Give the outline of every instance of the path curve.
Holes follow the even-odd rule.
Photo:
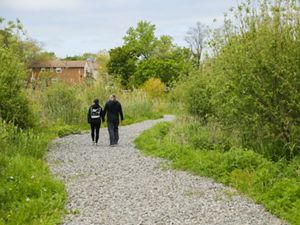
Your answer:
[[[262,206],[256,204],[244,197],[237,195],[236,191],[215,182],[210,179],[191,175],[185,172],[170,170],[166,160],[143,156],[134,146],[133,141],[141,132],[159,122],[173,119],[169,115],[163,119],[146,121],[128,126],[120,127],[120,144],[116,147],[108,147],[108,132],[104,128],[100,130],[100,141],[99,146],[93,146],[89,134],[72,135],[62,138],[56,139],[47,156],[51,171],[59,177],[65,183],[69,196],[69,200],[66,207],[70,213],[65,217],[63,225],[154,225],[199,225],[203,224],[212,225],[247,225],[279,225],[285,223],[265,211]]]

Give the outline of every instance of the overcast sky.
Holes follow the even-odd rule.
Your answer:
[[[62,57],[80,54],[87,52],[91,52],[95,53],[101,50],[108,50],[112,48],[123,44],[123,38],[130,26],[136,26],[139,20],[146,20],[156,25],[156,36],[167,35],[172,36],[175,43],[182,46],[186,44],[184,38],[188,29],[193,26],[199,21],[210,26],[215,26],[222,24],[223,15],[232,6],[236,6],[237,0],[0,0],[0,17],[4,17],[7,20],[13,20],[19,18],[30,36],[42,44],[44,50],[55,52],[57,56]],[[213,23],[213,19],[217,19],[217,23]]]

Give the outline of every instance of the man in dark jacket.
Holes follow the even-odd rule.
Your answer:
[[[107,113],[107,119],[108,129],[110,141],[110,146],[114,146],[114,145],[118,144],[119,136],[118,128],[120,121],[120,119],[123,120],[123,116],[122,107],[119,101],[117,101],[116,96],[114,94],[110,96],[110,100],[106,102],[104,109],[103,116],[104,117],[105,117]]]
[[[91,134],[92,140],[97,145],[99,138],[99,132],[101,124],[101,117],[104,122],[103,112],[101,107],[99,104],[99,100],[95,98],[94,102],[95,103],[91,105],[88,111],[88,123],[90,123],[91,130]]]

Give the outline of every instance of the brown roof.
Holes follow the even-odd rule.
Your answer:
[[[34,68],[56,68],[60,67],[65,68],[83,68],[85,65],[87,61],[68,61],[56,60],[53,60],[49,61],[38,63],[33,64],[29,67]],[[94,68],[98,68],[98,66],[96,63],[92,63],[92,64]]]

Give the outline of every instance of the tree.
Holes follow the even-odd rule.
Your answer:
[[[175,47],[172,41],[172,37],[167,35],[162,35],[157,42],[157,44],[155,50],[155,56],[159,58],[165,58],[169,57],[172,52],[173,51]]]
[[[137,57],[143,59],[148,59],[153,53],[157,43],[157,39],[154,34],[155,30],[155,25],[153,25],[146,21],[139,21],[136,28],[130,27],[127,32],[126,36],[122,39],[124,39],[124,44],[129,48],[135,51]]]
[[[154,78],[158,78],[163,82],[166,84],[171,85],[171,83],[179,77],[182,70],[181,64],[179,63],[175,60],[171,58],[164,59],[160,59],[155,57],[151,57],[150,59],[142,61],[139,63],[135,73],[134,74],[133,79],[133,83],[138,86],[144,83],[144,82],[152,77]]]
[[[124,44],[122,47],[118,47],[109,51],[110,59],[107,65],[109,74],[119,75],[122,79],[122,84],[127,85],[131,84],[139,86],[152,77],[161,79],[165,84],[169,85],[183,73],[187,73],[188,68],[190,64],[189,61],[190,55],[186,48],[180,48],[172,43],[172,39],[169,35],[164,35],[159,38],[155,37],[154,33],[155,31],[155,25],[152,25],[148,22],[142,21],[138,23],[136,28],[130,27],[124,39]]]
[[[40,44],[31,38],[27,36],[27,35],[20,20],[16,18],[16,21],[7,21],[3,18],[0,18],[0,46],[8,48],[13,51],[15,55],[19,56],[19,59],[28,67],[34,63],[56,58],[54,53],[43,52]]]
[[[110,59],[107,65],[108,73],[111,74],[115,75],[120,76],[122,84],[123,85],[127,86],[129,81],[130,75],[131,77],[134,73],[136,69],[136,64],[137,60],[136,53],[133,51],[127,46],[121,46],[123,47],[119,47],[112,49],[109,51]]]
[[[195,63],[196,63],[197,68],[200,68],[200,65],[202,57],[203,51],[206,45],[206,40],[208,37],[209,31],[207,26],[199,22],[197,22],[195,27],[190,27],[187,33],[187,37],[186,35],[185,40],[189,45],[191,53],[192,51],[193,56],[196,61]]]

